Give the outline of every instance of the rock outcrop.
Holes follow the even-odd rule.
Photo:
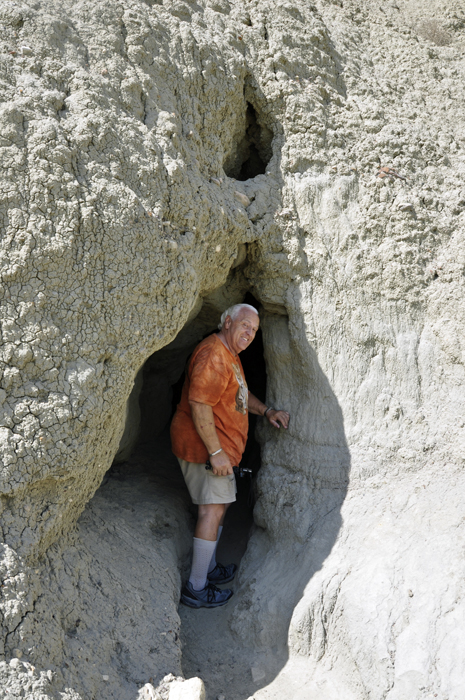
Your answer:
[[[95,673],[77,648],[70,667],[70,647],[78,625],[72,607],[109,615],[125,591],[114,592],[117,580],[141,600],[135,613],[123,611],[142,632],[130,638],[142,645],[147,614],[159,635],[167,619],[173,634],[144,676],[127,673],[127,662],[145,668],[146,656],[121,661],[111,697],[128,698],[152,678],[182,671],[176,634],[179,568],[188,547],[182,527],[168,539],[159,522],[150,532],[167,547],[144,566],[144,581],[153,575],[165,594],[151,598],[150,582],[140,593],[123,565],[99,585],[92,574],[100,559],[85,521],[104,521],[103,490],[75,526],[118,452],[125,425],[127,403],[140,368],[157,350],[179,352],[179,362],[167,377],[174,382],[196,334],[210,326],[219,300],[235,300],[250,289],[261,304],[270,403],[280,402],[293,416],[287,434],[260,429],[263,466],[258,477],[254,532],[241,570],[232,626],[239,639],[279,655],[288,643],[290,663],[256,698],[278,697],[291,664],[314,678],[301,697],[323,697],[460,700],[464,684],[463,527],[460,494],[463,490],[465,305],[464,74],[465,14],[461,0],[374,2],[328,0],[285,2],[222,0],[46,0],[4,3],[0,7],[1,394],[2,653],[1,684],[16,697],[83,697],[102,692],[100,660],[114,652],[98,640],[111,633],[86,619],[91,649],[102,649]],[[146,524],[141,526],[139,547],[151,547]],[[100,567],[110,572],[113,551],[111,542]],[[138,426],[127,430],[122,450],[133,442]],[[160,391],[160,405],[167,406],[168,380]],[[175,497],[165,522],[182,509]]]

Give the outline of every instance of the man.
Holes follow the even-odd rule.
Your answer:
[[[288,427],[289,416],[287,412],[268,407],[248,391],[239,355],[253,340],[259,327],[259,317],[256,309],[246,304],[239,304],[229,308],[222,314],[219,333],[213,334],[201,342],[193,352],[189,365],[180,401],[171,425],[172,448],[179,461],[193,503],[198,504],[198,518],[194,536],[192,568],[188,582],[182,589],[181,601],[192,608],[215,607],[225,604],[233,594],[230,589],[221,590],[215,586],[233,580],[237,568],[235,564],[224,566],[216,562],[216,550],[226,511],[230,503],[236,500],[236,487],[233,466],[239,464],[246,444],[248,425],[248,411],[266,417],[275,428]],[[211,462],[212,471],[205,469],[207,459]]]

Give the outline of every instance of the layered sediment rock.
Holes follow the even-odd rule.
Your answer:
[[[141,366],[155,351],[168,346],[216,290],[251,290],[262,305],[269,399],[286,407],[293,417],[286,435],[262,429],[263,463],[258,482],[257,526],[244,562],[233,626],[239,637],[267,648],[285,645],[290,618],[290,656],[304,656],[338,692],[358,698],[457,698],[464,681],[463,651],[455,636],[463,618],[460,500],[463,462],[465,305],[463,56],[465,16],[459,0],[430,3],[428,13],[414,0],[383,4],[358,0],[280,3],[209,0],[39,2],[4,2],[0,9],[1,245],[2,423],[0,430],[3,557],[2,639],[6,662],[15,654],[39,670],[4,665],[5,687],[23,688],[34,677],[33,693],[83,692],[85,667],[75,660],[76,690],[47,677],[47,636],[40,637],[30,660],[31,630],[52,625],[47,574],[55,547],[74,547],[68,537],[117,453],[125,423],[127,401]],[[174,616],[178,576],[171,579],[170,615]],[[67,661],[57,645],[52,664],[58,669]],[[182,555],[173,537],[169,568]],[[179,663],[179,647],[172,648],[173,668]]]

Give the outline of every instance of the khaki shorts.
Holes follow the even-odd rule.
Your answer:
[[[193,503],[198,505],[231,503],[236,501],[236,483],[234,474],[225,476],[215,476],[212,471],[205,469],[205,463],[191,463],[179,458],[178,459],[188,489]]]

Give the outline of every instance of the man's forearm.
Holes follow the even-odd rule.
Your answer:
[[[193,401],[189,401],[192,417],[196,430],[210,455],[211,454],[222,448],[215,426],[213,411],[211,406]]]
[[[214,420],[213,410],[211,406],[193,401],[189,401],[194,425],[208,452],[210,457],[210,461],[214,476],[225,476],[233,473],[232,466],[228,455],[223,449],[218,436]]]
[[[262,402],[249,391],[248,396],[248,409],[250,413],[263,416],[267,408],[266,404]]]

